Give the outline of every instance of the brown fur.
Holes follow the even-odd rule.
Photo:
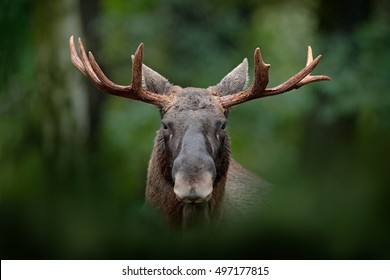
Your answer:
[[[216,224],[227,224],[233,220],[238,221],[259,209],[266,199],[270,185],[264,180],[248,171],[231,158],[227,157],[229,161],[228,168],[219,175],[219,179],[214,188],[213,195],[208,205],[209,216],[204,217],[206,223],[213,222]],[[173,190],[173,182],[169,177],[166,166],[168,166],[163,152],[164,148],[158,140],[159,136],[157,136],[151,158],[149,163],[146,194],[146,202],[160,211],[165,217],[169,225],[175,228],[179,228],[183,226],[183,203],[178,201],[175,196]]]
[[[174,183],[171,176],[172,163],[167,155],[164,142],[161,131],[158,130],[153,150],[149,163],[146,192],[146,203],[154,207],[163,213],[170,225],[177,228],[181,226],[183,222],[183,203],[177,200],[173,191]],[[213,219],[217,218],[213,213],[218,213],[219,208],[224,195],[226,181],[229,164],[229,144],[227,143],[225,148],[221,152],[218,158],[217,166],[219,166],[216,181],[214,187],[213,194],[208,204],[208,210],[213,215],[207,217]]]
[[[258,208],[262,201],[259,195],[263,195],[267,186],[266,182],[242,168],[240,165],[230,158],[230,141],[227,134],[214,157],[214,162],[216,169],[216,176],[214,182],[212,196],[210,200],[200,205],[187,204],[183,202],[178,201],[173,191],[174,185],[174,181],[172,177],[172,171],[173,161],[178,154],[172,155],[170,150],[167,148],[162,129],[157,132],[149,165],[146,192],[146,203],[159,210],[167,220],[168,224],[175,228],[185,227],[190,224],[217,224],[226,223],[232,219],[240,219],[248,213]],[[172,114],[175,119],[186,118],[196,118],[196,114],[201,110],[213,110],[217,112],[223,110],[218,104],[215,98],[205,91],[200,91],[194,88],[194,92],[183,94],[183,100],[180,100],[179,94],[177,103],[170,108]],[[192,94],[191,98],[187,97]]]

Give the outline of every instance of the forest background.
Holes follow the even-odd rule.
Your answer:
[[[2,259],[31,259],[226,258],[246,258],[371,259],[390,258],[390,168],[390,0],[302,0],[283,1],[233,0],[208,1],[176,0],[161,1],[89,0],[0,0],[0,252]],[[265,61],[270,64],[270,86],[278,85],[304,66],[307,46],[312,45],[315,55],[324,54],[315,73],[329,75],[333,81],[313,84],[293,92],[243,104],[230,111],[229,122],[233,157],[245,167],[274,184],[270,200],[264,212],[250,223],[234,228],[229,232],[196,232],[184,234],[167,230],[157,213],[142,208],[147,165],[155,133],[160,124],[158,111],[152,106],[106,95],[94,89],[70,62],[68,42],[71,35],[80,36],[111,79],[120,84],[128,84],[131,77],[131,55],[141,41],[145,44],[145,63],[179,86],[205,87],[215,84],[246,57],[250,60],[250,79],[253,75],[253,50],[260,46]]]

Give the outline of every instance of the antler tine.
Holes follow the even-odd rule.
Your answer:
[[[74,38],[73,34],[70,38],[69,44],[70,46],[70,50],[71,60],[74,66],[82,73],[86,76],[87,76],[84,66],[77,53],[74,43]]]
[[[144,46],[142,42],[137,49],[133,59],[132,66],[132,83],[133,89],[138,90],[142,88],[142,63],[144,50]]]
[[[125,86],[117,85],[107,78],[96,61],[91,51],[88,54],[88,60],[85,62],[87,63],[92,67],[93,73],[97,78],[99,80],[99,84],[98,86],[95,82],[94,84],[101,90],[107,93],[132,99],[130,95],[131,89],[131,85],[127,86]]]
[[[298,89],[300,87],[313,82],[325,80],[330,80],[329,76],[312,76],[310,75],[313,70],[318,64],[322,56],[323,55],[319,55],[313,60],[312,48],[308,45],[308,49],[306,65],[302,70],[285,82],[280,85],[270,89],[266,89],[266,92],[264,96],[269,96],[281,94],[285,92],[290,91],[294,89]]]
[[[78,38],[80,57],[77,53],[74,43],[74,39],[73,34],[70,38],[70,44],[71,58],[72,62],[76,68],[86,76],[98,89],[111,94],[123,96],[126,96],[126,94],[129,90],[129,87],[121,87],[119,90],[115,87],[119,85],[117,85],[112,82],[105,76],[100,68],[96,62],[91,52],[90,51],[88,56],[87,56],[82,40]]]
[[[226,108],[257,98],[261,98],[268,83],[269,79],[269,72],[270,64],[266,64],[263,59],[259,48],[256,48],[254,54],[254,63],[255,61],[254,70],[255,74],[254,75],[254,80],[250,87],[243,91],[239,93],[224,96],[220,97],[220,102],[223,107]]]
[[[308,46],[308,51],[307,55],[306,66],[307,66],[313,61],[313,57],[312,50],[311,46]]]
[[[142,42],[138,47],[134,56],[132,64],[132,87],[133,91],[137,92],[137,93],[134,99],[148,103],[154,104],[161,108],[166,109],[172,102],[170,97],[154,93],[143,89],[142,84],[142,69],[143,61],[144,45]]]
[[[269,81],[269,72],[270,64],[266,64],[263,60],[261,53],[259,48],[256,48],[254,55],[255,67],[255,76],[253,84],[253,88],[254,92],[259,93],[263,92],[265,89]]]
[[[266,88],[268,81],[268,73],[270,65],[269,64],[265,64],[261,57],[260,50],[257,48],[255,52],[255,77],[251,86],[247,89],[241,92],[234,94],[220,97],[221,105],[226,109],[235,105],[254,99],[276,95],[293,90],[310,83],[325,80],[330,80],[329,76],[312,76],[310,75],[313,70],[318,64],[321,58],[321,55],[317,56],[313,61],[312,49],[309,45],[308,50],[306,65],[304,68],[295,75],[283,83],[273,88]]]
[[[97,76],[93,69],[91,65],[88,57],[85,51],[81,38],[78,38],[79,50],[79,51],[81,55],[81,61],[83,65],[83,68],[88,79],[91,80],[92,83],[101,90],[105,90],[105,89],[102,83]]]
[[[116,84],[107,78],[96,61],[92,53],[90,52],[86,54],[84,47],[80,38],[78,40],[81,58],[77,53],[74,43],[74,39],[72,35],[70,38],[70,48],[72,64],[81,72],[100,90],[106,93],[152,104],[164,109],[170,105],[171,101],[169,97],[150,92],[142,88],[142,68],[143,44],[141,43],[136,52],[132,68],[133,74],[132,84],[125,86]]]
[[[297,89],[298,88],[304,85],[312,82],[319,81],[330,80],[330,77],[322,75],[318,75],[312,76],[310,74],[307,76],[299,82],[297,84],[295,88]],[[308,46],[308,50],[306,66],[308,66],[311,62],[312,64],[313,58],[312,50],[311,46]],[[320,54],[319,57],[322,57]]]
[[[264,96],[270,96],[280,94],[291,90],[297,88],[298,83],[302,81],[305,77],[309,76],[312,71],[318,64],[320,60],[321,56],[320,54],[319,56],[318,56],[304,68],[295,75],[283,83],[273,88],[267,89],[265,90],[266,92]]]

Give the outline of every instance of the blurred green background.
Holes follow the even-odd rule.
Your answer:
[[[60,259],[183,258],[242,258],[373,259],[390,258],[390,92],[390,0],[311,0],[297,1],[222,0],[216,1],[170,0],[166,1],[148,0],[58,0],[54,1],[0,0],[0,187],[1,259],[51,258]],[[266,62],[271,64],[270,86],[282,83],[305,65],[307,45],[311,45],[315,55],[322,53],[323,58],[315,73],[329,75],[333,81],[308,85],[298,91],[243,104],[231,110],[229,120],[233,157],[245,167],[275,184],[270,201],[263,213],[249,224],[234,227],[228,232],[192,232],[184,234],[167,230],[156,213],[143,207],[147,165],[155,133],[159,126],[159,113],[153,106],[106,95],[95,90],[70,62],[68,43],[71,34],[82,37],[87,49],[91,49],[108,76],[118,84],[129,84],[131,76],[131,55],[141,41],[145,43],[145,63],[178,85],[204,87],[215,84],[247,56],[253,69],[253,50],[259,46]]]

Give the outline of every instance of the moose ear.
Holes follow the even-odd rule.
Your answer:
[[[158,94],[163,94],[164,96],[168,92],[170,87],[172,86],[168,79],[164,77],[144,64],[142,64],[142,84],[143,88],[147,90]],[[132,61],[134,58],[134,56],[132,56]]]
[[[235,68],[220,81],[221,82],[214,87],[216,87],[218,91],[220,96],[228,95],[233,94],[239,92],[243,90],[248,81],[248,62],[246,58],[245,58],[241,64],[240,64]]]

